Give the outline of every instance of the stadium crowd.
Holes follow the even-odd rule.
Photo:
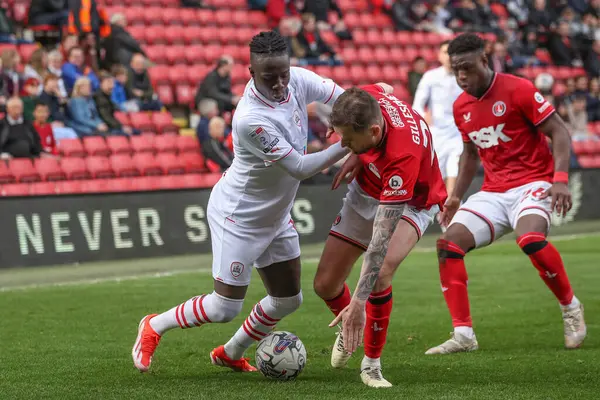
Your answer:
[[[0,42],[6,43],[0,55],[0,110],[4,115],[1,125],[0,150],[3,160],[17,157],[60,156],[56,146],[61,140],[98,135],[138,135],[141,131],[128,125],[123,113],[166,111],[154,87],[148,69],[158,60],[150,60],[141,44],[130,31],[126,16],[121,13],[109,15],[103,2],[94,0],[32,0],[27,6],[25,15],[19,15],[19,0],[6,1],[0,14]],[[431,32],[446,35],[467,31],[483,32],[488,40],[488,53],[490,65],[494,71],[521,74],[535,80],[536,86],[556,107],[563,119],[568,122],[574,141],[596,141],[597,137],[590,127],[600,119],[600,0],[508,0],[412,1],[370,0],[369,9],[373,15],[387,14],[398,31]],[[269,27],[276,29],[286,38],[293,65],[338,67],[345,61],[329,38],[333,35],[336,43],[356,40],[345,20],[344,8],[334,0],[248,0],[248,9],[265,11]],[[191,113],[187,110],[185,116],[196,131],[205,158],[224,169],[232,162],[232,150],[230,122],[240,95],[232,90],[231,74],[236,62],[231,56],[223,55],[217,60],[213,70],[198,82]],[[308,151],[322,150],[334,140],[325,138],[330,107],[314,103],[310,108],[310,134]],[[21,55],[14,45],[28,43],[27,34],[58,30],[60,34],[58,41],[40,39],[43,45]],[[412,96],[424,72],[433,64],[421,57],[415,57],[408,78],[408,89]],[[544,66],[574,67],[580,72],[559,80],[544,70]],[[217,9],[218,1],[181,1],[181,7]]]

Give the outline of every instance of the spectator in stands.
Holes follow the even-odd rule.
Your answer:
[[[202,8],[213,9],[213,7],[208,5],[205,5],[203,0],[180,0],[181,6],[181,7],[188,8],[194,8],[198,9]]]
[[[18,43],[14,32],[14,28],[12,23],[6,14],[4,8],[0,8],[0,43]]]
[[[536,31],[532,28],[529,27],[523,30],[518,29],[517,40],[509,48],[509,54],[512,61],[512,68],[517,69],[529,66],[537,66],[542,65],[536,56],[536,51],[538,47]]]
[[[27,79],[31,78],[35,79],[39,82],[43,82],[44,76],[48,70],[48,56],[46,52],[43,48],[39,48],[34,51],[31,55],[28,63],[25,67],[23,75],[23,78],[27,80]],[[40,94],[41,92],[42,86],[40,86]]]
[[[82,76],[75,83],[73,90],[72,97],[68,104],[68,114],[67,125],[75,130],[79,137],[91,136],[97,134],[104,135],[109,132],[108,126],[101,119],[92,96],[92,88],[90,79],[86,77]]]
[[[233,156],[223,142],[224,138],[226,125],[224,119],[220,117],[213,117],[208,125],[209,135],[201,144],[202,151],[204,158],[217,164],[221,169],[223,171],[231,166]]]
[[[100,39],[110,36],[110,24],[108,20],[108,16],[104,9],[98,6],[96,0],[68,0],[69,16],[69,34],[79,36],[79,37],[92,35],[96,39],[96,43],[99,43]]]
[[[577,65],[576,61],[579,57],[579,54],[576,48],[575,43],[570,37],[570,28],[568,23],[564,21],[559,21],[556,32],[551,34],[547,46],[554,64],[561,66],[573,66]]]
[[[55,140],[58,142],[63,139],[69,139],[78,138],[77,133],[71,128],[65,126],[66,118],[64,108],[67,103],[67,98],[63,96],[59,86],[59,78],[51,73],[46,75],[44,82],[43,91],[39,97],[39,101],[47,105],[50,113],[49,120],[51,123]]]
[[[533,7],[529,15],[528,25],[534,29],[539,32],[545,32],[549,31],[552,24],[554,20],[551,13],[547,8],[546,0],[534,0]]]
[[[2,72],[0,75],[0,79],[3,80],[4,90],[8,97],[18,96],[22,82],[21,77],[17,71],[19,65],[22,59],[16,49],[10,48],[2,51],[0,57],[2,61]]]
[[[210,137],[209,132],[209,124],[211,119],[219,115],[219,110],[217,100],[211,99],[206,98],[201,100],[198,104],[198,110],[200,115],[200,119],[198,124],[196,128],[196,133],[198,140],[200,143],[206,140]]]
[[[572,96],[572,100],[566,100],[565,105],[569,117],[567,124],[569,126],[572,138],[575,141],[592,139],[593,137],[588,130],[587,123],[588,125],[587,110],[587,103],[586,94],[576,94]]]
[[[122,65],[115,65],[112,69],[112,73],[115,78],[114,86],[111,98],[120,111],[125,112],[139,112],[140,108],[136,99],[130,100],[127,99],[127,94],[126,87],[128,79],[128,73],[127,68]]]
[[[39,157],[43,151],[40,141],[40,137],[30,123],[24,120],[23,115],[23,105],[22,100],[16,97],[11,97],[6,104],[7,115],[0,124],[0,159],[7,159],[25,157]]]
[[[492,67],[492,71],[499,73],[507,73],[511,72],[512,68],[512,63],[508,54],[505,44],[501,41],[496,41],[493,45],[493,51],[491,59]]]
[[[249,0],[249,9],[257,9],[264,10],[268,19],[268,24],[269,28],[274,28],[278,26],[281,20],[287,16],[298,16],[298,9],[296,6],[296,1],[284,0]],[[262,6],[261,8],[261,3],[266,3]]]
[[[66,98],[68,95],[62,75],[62,70],[63,58],[61,52],[58,50],[52,50],[48,55],[48,72],[56,77],[58,81],[58,85],[60,97]]]
[[[414,59],[412,63],[412,67],[408,74],[408,80],[409,92],[413,98],[415,94],[420,81],[427,69],[427,65],[425,59],[419,56]]]
[[[40,86],[40,82],[35,78],[29,78],[24,82],[23,89],[21,95],[21,99],[23,103],[23,115],[24,119],[28,122],[32,122],[34,117],[33,114],[38,95]]]
[[[103,64],[103,68],[110,70],[113,66],[118,64],[129,65],[133,54],[138,53],[147,57],[140,44],[126,29],[127,21],[124,15],[120,13],[112,14],[111,21],[111,35],[104,41],[103,46],[105,53]]]
[[[599,40],[595,40],[592,45],[590,50],[589,50],[584,64],[586,71],[590,76],[595,77],[600,77],[600,38],[597,39]]]
[[[299,64],[298,59],[295,53],[301,48],[299,42],[298,44],[297,36],[302,26],[301,20],[297,18],[283,18],[280,22],[278,27],[274,29],[280,33],[286,42],[289,55],[290,55],[290,63],[292,66],[296,66]]]
[[[48,106],[45,103],[38,101],[34,105],[33,118],[34,116],[33,126],[37,133],[40,139],[40,142],[44,152],[48,154],[57,155],[58,153],[52,127],[48,120],[50,114]]]
[[[65,36],[61,43],[59,47],[59,49],[62,55],[63,59],[68,59],[69,53],[71,49],[75,47],[79,47],[79,39],[77,35],[69,35]]]
[[[141,111],[160,111],[162,107],[157,95],[154,92],[146,66],[146,58],[141,54],[134,54],[131,60],[129,74],[126,86],[128,98],[136,100]]]
[[[526,25],[530,14],[529,11],[529,4],[531,0],[506,0],[506,6],[507,10],[512,17],[517,21],[520,26]]]
[[[231,90],[231,72],[233,65],[233,59],[229,56],[222,56],[217,62],[215,69],[206,75],[206,76],[199,86],[195,96],[195,104],[199,104],[202,99],[213,99],[217,101],[220,114],[221,113],[232,111],[239,102],[240,97],[233,94]]]
[[[326,43],[321,37],[319,29],[316,23],[315,15],[306,13],[302,15],[302,28],[297,36],[297,41],[300,46],[295,53],[299,60],[299,65],[340,65],[341,61],[336,54],[333,48]]]
[[[431,31],[441,34],[446,35],[453,34],[452,30],[447,27],[448,24],[452,18],[452,14],[447,8],[448,4],[448,0],[437,0],[431,7],[430,15],[431,27]]]
[[[396,0],[392,5],[389,11],[397,31],[422,31],[428,23],[428,21],[423,21],[427,13],[426,7],[423,9],[423,2],[419,0],[410,3],[402,0]]]
[[[43,25],[49,25],[51,26],[60,27],[67,24],[69,12],[66,0],[32,0],[29,8],[28,23],[30,26]]]
[[[100,117],[108,127],[112,134],[127,134],[125,135],[139,134],[140,130],[135,130],[128,126],[123,126],[119,120],[115,116],[115,112],[118,111],[116,105],[112,102],[111,98],[113,91],[115,81],[112,75],[105,72],[100,73],[100,90],[94,94],[94,98],[98,112]]]
[[[68,92],[72,91],[77,80],[82,77],[87,77],[94,91],[99,88],[99,82],[94,72],[88,67],[84,66],[84,57],[83,50],[79,47],[74,47],[69,50],[68,60],[69,61],[62,66],[62,78],[65,84],[65,87]]]
[[[8,91],[7,82],[4,78],[2,71],[2,59],[0,56],[0,112],[4,112],[5,108],[6,102],[9,97]]]
[[[328,16],[330,11],[331,11],[337,14],[338,20],[343,20],[343,14],[341,9],[335,0],[304,0],[304,6],[301,10],[303,14],[311,14],[315,17],[318,28],[322,30],[326,30],[330,29]]]

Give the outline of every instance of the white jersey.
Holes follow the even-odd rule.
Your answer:
[[[462,89],[457,84],[455,76],[443,67],[438,67],[425,73],[419,83],[417,89],[413,103],[413,108],[423,116],[427,107],[431,115],[431,124],[429,124],[432,132],[434,142],[439,143],[447,141],[462,141],[461,136],[455,124],[453,114],[453,104],[457,97],[462,93]]]
[[[313,102],[333,103],[344,90],[333,82],[303,68],[291,67],[287,98],[280,102],[271,102],[259,93],[252,80],[247,84],[242,98],[237,106],[232,123],[234,157],[232,165],[213,189],[211,199],[215,210],[238,224],[257,227],[278,226],[288,217],[300,182],[274,163],[295,151],[302,155],[307,152],[308,122],[307,105]]]

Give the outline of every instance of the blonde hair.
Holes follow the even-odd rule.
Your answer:
[[[34,70],[41,76],[46,72],[46,66],[43,65],[44,57],[45,54],[47,54],[45,50],[42,48],[37,48],[31,55],[29,61],[29,63]]]
[[[1,54],[0,53],[0,57],[2,60],[2,65],[5,70],[14,70],[16,66],[15,63],[15,57],[19,55],[19,54],[16,49],[10,48],[3,50]]]
[[[74,85],[71,98],[81,97],[85,97],[81,94],[81,88],[84,84],[88,83],[87,84],[91,85],[91,83],[90,79],[84,76],[77,79]]]

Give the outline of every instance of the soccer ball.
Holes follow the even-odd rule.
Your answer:
[[[257,346],[255,359],[258,368],[265,377],[277,380],[294,380],[301,372],[305,368],[307,354],[304,346],[301,340],[295,335],[289,332],[283,331],[270,332],[268,336],[261,340]]]

